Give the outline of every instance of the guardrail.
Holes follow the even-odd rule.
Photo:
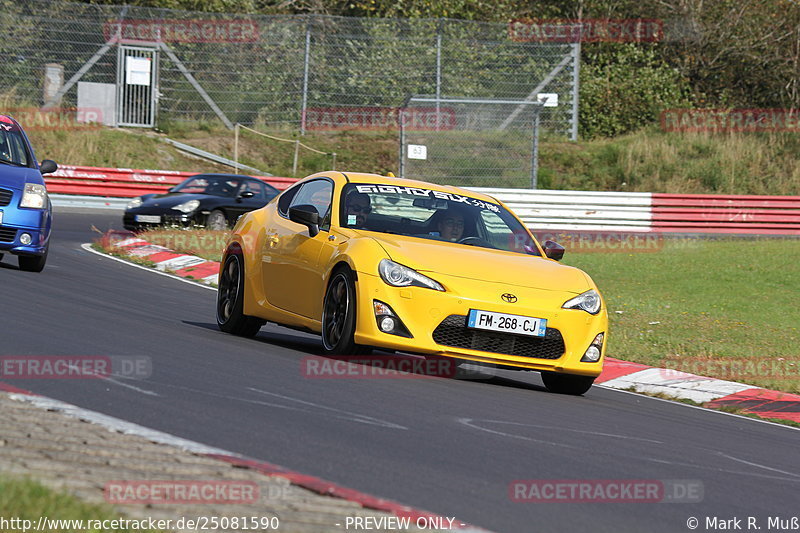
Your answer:
[[[800,196],[754,196],[732,195],[694,195],[652,194],[652,230],[658,232],[763,234],[782,235],[800,235]]]
[[[151,193],[161,193],[170,187],[180,183],[190,176],[198,174],[197,172],[127,169],[61,165],[55,173],[44,175],[49,193],[73,195],[129,198]],[[267,176],[254,176],[282,191],[297,180],[290,178]]]
[[[535,230],[688,233],[789,235],[800,235],[800,196],[768,196],[635,193],[472,188],[501,200],[519,215],[525,224]]]
[[[476,188],[469,188],[501,200],[515,212],[528,227],[551,230],[599,230],[652,231],[651,193],[630,193],[578,191]]]
[[[526,225],[536,231],[559,231],[564,232],[589,231],[729,234],[800,235],[800,196],[764,196],[677,194],[475,188],[469,188],[501,200],[517,213]],[[56,173],[45,175],[48,192],[63,195],[75,195],[112,198],[128,198],[150,193],[162,192],[196,173],[175,171],[118,169],[63,165]],[[284,177],[255,176],[281,190],[293,184],[296,179]]]

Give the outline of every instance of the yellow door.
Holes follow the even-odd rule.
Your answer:
[[[334,241],[329,241],[330,209],[333,187],[331,180],[322,178],[308,182],[302,186],[288,205],[285,213],[280,212],[267,229],[262,252],[262,272],[264,291],[269,303],[281,309],[309,318],[320,320],[324,288],[322,267],[327,264],[327,260],[334,252]],[[307,226],[288,220],[288,209],[297,205],[314,205],[322,219],[319,233],[312,238]]]

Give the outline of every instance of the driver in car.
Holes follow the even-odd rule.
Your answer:
[[[464,217],[459,213],[452,213],[441,217],[437,225],[440,236],[446,240],[457,242],[462,236],[464,231]]]
[[[432,219],[432,227],[442,239],[453,242],[457,241],[462,238],[464,233],[465,219],[463,214],[457,211],[450,209],[437,210]]]

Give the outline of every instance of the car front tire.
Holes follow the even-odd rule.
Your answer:
[[[371,348],[355,344],[354,338],[356,319],[356,291],[352,273],[346,268],[340,268],[332,277],[324,298],[322,322],[322,338],[324,353],[332,355],[362,355],[370,352]]]
[[[216,312],[218,327],[224,332],[246,337],[252,337],[257,334],[264,322],[257,318],[244,315],[243,310],[244,288],[244,274],[243,257],[237,253],[233,253],[227,256],[219,280]]]
[[[224,213],[220,210],[213,210],[207,217],[206,225],[207,229],[216,230],[224,230],[228,229],[228,224],[227,219]]]
[[[573,395],[582,395],[590,389],[595,379],[594,377],[548,372],[542,371],[541,375],[543,382],[548,391],[553,393]]]

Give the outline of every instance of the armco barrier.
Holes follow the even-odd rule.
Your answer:
[[[169,188],[198,173],[175,171],[126,169],[61,165],[56,172],[44,176],[49,193],[88,196],[119,197],[136,197],[144,194],[165,192]],[[282,191],[297,180],[290,178],[255,176]]]
[[[535,231],[557,230],[563,232],[580,231],[643,232],[705,234],[800,235],[800,196],[686,195],[673,194],[478,188],[470,188],[501,200],[517,213],[526,225]],[[46,176],[48,191],[55,194],[127,198],[162,191],[196,173],[172,171],[100,168],[64,165],[55,173]],[[282,191],[297,180],[291,178],[257,176]]]
[[[745,234],[800,235],[800,196],[753,196],[731,195],[681,195],[656,193],[652,195],[652,230],[660,232],[681,233],[722,233]]]
[[[652,193],[644,193],[542,190],[479,188],[469,188],[500,199],[513,210],[528,227],[536,229],[572,231],[589,230],[635,231],[647,232],[652,230],[651,213]]]
[[[517,213],[526,225],[534,230],[644,232],[703,234],[800,235],[800,196],[761,196],[602,192],[472,188],[501,200]]]

